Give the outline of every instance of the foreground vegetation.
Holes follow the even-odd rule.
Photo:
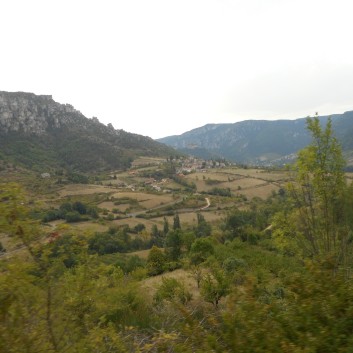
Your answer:
[[[235,176],[230,174],[223,181],[220,174],[203,178],[195,173],[187,175],[179,195],[172,203],[173,208],[169,210],[148,201],[152,208],[144,209],[142,204],[147,202],[145,192],[140,198],[120,197],[75,199],[54,201],[51,209],[34,211],[27,196],[17,184],[5,184],[1,186],[0,221],[1,230],[18,248],[3,255],[0,265],[0,351],[11,352],[259,352],[351,352],[353,340],[353,291],[351,278],[352,258],[352,217],[353,189],[346,180],[340,148],[332,136],[330,124],[323,131],[315,118],[307,124],[314,138],[313,143],[300,153],[289,184],[284,189],[281,184],[263,198],[240,197],[233,192],[239,187],[229,188],[231,196],[216,195],[211,200],[223,214],[218,221],[212,223],[200,209],[198,195],[189,196],[191,181],[198,187],[219,188],[224,183],[233,184]],[[96,232],[62,223],[48,231],[48,216],[71,223],[73,214],[77,217],[87,217],[92,222],[107,222],[104,230]],[[124,222],[152,210],[150,223],[120,224],[115,215],[127,217]],[[195,223],[182,222],[182,211],[195,213]],[[107,202],[112,203],[121,213],[110,212]],[[107,212],[98,206],[104,200]],[[103,219],[114,214],[113,220]]]

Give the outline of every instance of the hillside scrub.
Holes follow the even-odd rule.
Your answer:
[[[341,154],[328,125],[324,131],[313,118],[307,124],[314,137],[312,145],[300,152],[290,185],[265,200],[255,198],[240,209],[232,208],[221,222],[209,224],[200,213],[195,227],[183,224],[175,213],[172,225],[165,219],[149,233],[140,225],[132,233],[130,228],[112,226],[106,231],[94,234],[67,227],[61,228],[48,239],[44,227],[32,217],[26,194],[16,184],[2,184],[0,188],[0,222],[1,232],[20,245],[16,252],[7,252],[0,257],[0,351],[36,353],[43,352],[77,353],[114,352],[247,352],[350,352],[353,342],[353,284],[351,280],[351,247],[353,186],[348,186],[343,176]],[[86,205],[67,203],[59,207],[66,212],[84,212]],[[128,253],[136,247],[149,248],[146,261]],[[155,288],[149,292],[146,281],[155,282]],[[171,277],[177,272],[178,278]]]

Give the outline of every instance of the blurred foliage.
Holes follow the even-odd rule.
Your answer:
[[[181,225],[179,217],[175,216],[172,228],[166,219],[148,233],[140,223],[135,226],[111,226],[106,232],[92,233],[72,229],[66,225],[49,234],[31,214],[27,197],[16,184],[2,184],[0,188],[0,225],[2,234],[19,245],[17,249],[0,255],[0,352],[21,353],[51,352],[70,353],[93,352],[169,352],[173,353],[236,352],[252,353],[273,352],[300,353],[319,352],[352,352],[353,340],[353,288],[351,263],[347,260],[352,239],[353,186],[330,184],[333,173],[340,176],[333,160],[334,171],[321,174],[314,157],[319,153],[305,150],[299,160],[298,181],[286,190],[282,189],[265,200],[255,198],[242,209],[230,209],[225,219],[211,226],[200,213],[195,227]],[[336,236],[339,251],[323,251],[313,254],[308,234],[312,234],[321,243],[323,234]],[[89,204],[78,200],[63,203],[55,212],[82,217],[89,214]],[[292,192],[302,191],[309,186],[310,193],[303,193],[299,199],[295,199]],[[326,137],[330,141],[330,133],[317,130],[319,138]],[[131,254],[129,250],[149,249]],[[337,194],[326,189],[336,187]],[[307,181],[301,186],[301,175]],[[313,219],[319,227],[311,227]],[[325,214],[329,217],[330,223],[325,222]]]

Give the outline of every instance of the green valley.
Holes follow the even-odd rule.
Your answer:
[[[88,170],[75,163],[58,167],[47,155],[39,164],[31,165],[2,149],[6,157],[1,161],[0,211],[0,352],[44,352],[76,353],[89,352],[349,352],[352,345],[352,220],[353,192],[352,175],[344,171],[344,161],[341,148],[333,136],[331,122],[322,128],[318,118],[308,119],[307,126],[313,138],[311,143],[299,152],[297,162],[288,168],[254,168],[234,165],[222,159],[201,159],[176,153],[163,155],[139,154],[125,166],[121,165]]]

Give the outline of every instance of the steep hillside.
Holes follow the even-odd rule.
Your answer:
[[[24,166],[37,169],[60,166],[81,171],[93,171],[116,168],[126,168],[136,156],[166,156],[176,153],[173,149],[155,141],[150,138],[126,132],[122,130],[115,130],[111,124],[107,126],[99,122],[97,118],[89,119],[69,105],[60,104],[54,101],[51,96],[46,96],[20,92],[13,93],[7,92],[0,92],[0,158],[9,159]]]
[[[280,120],[276,121],[254,120],[243,121],[232,124],[209,124],[177,136],[166,137],[158,140],[181,151],[202,157],[207,154],[223,157],[236,162],[259,165],[281,164],[293,160],[296,152],[306,146],[310,141],[310,136],[306,128],[306,118],[294,120]],[[337,137],[340,141],[346,154],[349,155],[353,148],[353,111],[342,114],[332,116],[333,128]],[[319,118],[324,125],[327,121],[329,116],[323,116]]]

